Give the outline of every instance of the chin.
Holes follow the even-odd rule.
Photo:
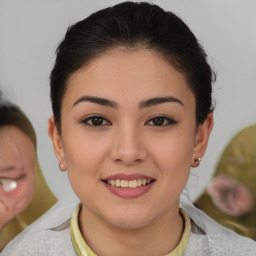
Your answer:
[[[106,220],[112,225],[119,228],[126,229],[133,229],[140,228],[145,226],[151,222],[151,218],[147,215],[149,214],[143,214],[142,211],[128,210],[124,211],[122,211],[113,213],[113,212],[109,214],[109,219],[107,216]]]

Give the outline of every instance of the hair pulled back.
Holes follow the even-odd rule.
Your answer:
[[[209,113],[213,111],[212,98],[212,83],[215,78],[213,71],[207,62],[207,56],[194,35],[183,21],[171,12],[167,12],[156,5],[148,3],[143,3],[125,2],[94,13],[87,18],[69,27],[64,38],[56,50],[56,61],[50,76],[51,98],[53,112],[58,130],[61,131],[61,105],[69,77],[76,71],[90,63],[91,61],[112,48],[124,47],[131,50],[140,48],[153,50],[161,55],[180,72],[182,72],[196,98],[196,121],[198,125],[203,123]]]

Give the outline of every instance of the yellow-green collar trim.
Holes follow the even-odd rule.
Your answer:
[[[72,243],[76,252],[78,256],[97,256],[89,247],[86,243],[82,236],[80,231],[78,222],[78,218],[81,208],[81,203],[79,203],[76,207],[72,215],[71,220],[70,227],[71,237]]]
[[[79,203],[72,214],[70,227],[72,243],[76,252],[78,256],[97,256],[90,248],[86,243],[82,236],[79,228],[78,219],[81,207],[81,203]],[[183,234],[179,244],[177,246],[172,252],[164,256],[179,256],[183,255],[184,252],[187,245],[191,228],[191,225],[189,217],[186,212],[182,209],[180,209],[180,212],[184,219],[185,225]]]
[[[181,239],[179,243],[173,251],[166,255],[164,256],[182,256],[186,248],[188,241],[191,228],[191,224],[190,219],[187,213],[181,208],[180,209],[180,213],[184,220],[184,230]]]

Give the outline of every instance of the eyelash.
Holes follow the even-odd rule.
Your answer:
[[[163,116],[156,116],[152,118],[148,121],[145,123],[148,125],[160,127],[165,127],[170,125],[178,123],[176,121],[169,117]],[[160,124],[149,124],[152,122],[157,121],[155,122],[159,121],[161,120]]]
[[[88,126],[94,127],[98,127],[102,126],[111,125],[111,122],[109,121],[105,118],[99,115],[94,115],[96,116],[91,116],[82,120],[81,123],[82,123]],[[150,119],[150,120],[145,123],[147,125],[161,127],[165,127],[174,124],[178,123],[177,122],[171,118],[164,116],[157,116]],[[94,121],[99,122],[98,124],[93,124]],[[154,120],[156,122],[161,122],[158,124],[154,124]],[[151,123],[153,124],[150,124]]]
[[[112,125],[110,124],[112,123],[105,118],[99,115],[97,116],[91,116],[82,120],[81,122],[86,125],[89,126],[96,127],[108,125]],[[98,124],[93,124],[93,121],[99,121],[102,123]]]

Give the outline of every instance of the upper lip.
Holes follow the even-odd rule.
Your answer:
[[[20,179],[25,176],[26,176],[26,172],[23,168],[23,166],[20,166],[20,167],[9,165],[11,166],[4,166],[1,168],[0,177],[1,178],[16,180]]]
[[[123,180],[129,180],[127,181],[142,179],[151,180],[155,180],[155,179],[149,176],[144,175],[140,174],[129,174],[119,173],[117,174],[111,175],[104,178],[101,180],[118,180],[116,179]]]
[[[22,173],[23,174],[17,174],[19,175],[15,174],[6,176],[1,176],[0,179],[7,179],[17,181],[25,177],[26,175]]]

